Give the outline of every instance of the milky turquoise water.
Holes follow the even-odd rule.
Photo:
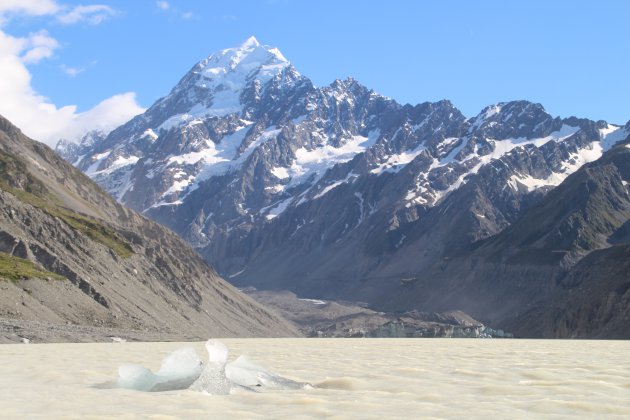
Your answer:
[[[157,370],[163,357],[174,349],[191,346],[201,355],[205,355],[203,343],[141,343],[0,345],[0,418],[46,417],[61,418],[193,418],[334,418],[388,418],[630,418],[630,341],[562,341],[451,339],[227,339],[222,341],[230,348],[230,360],[246,352],[251,359],[285,377],[315,384],[313,389],[268,391],[256,393],[244,391],[225,396],[213,396],[187,390],[152,393],[121,389],[101,388],[102,384],[116,380],[118,366],[125,363],[136,363]]]

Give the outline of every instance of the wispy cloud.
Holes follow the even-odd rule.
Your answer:
[[[80,67],[69,66],[65,64],[61,64],[59,65],[59,69],[64,73],[70,77],[74,78],[75,77],[81,73],[85,72],[89,67],[95,66],[98,62],[97,60],[92,60],[88,65]]]
[[[59,14],[56,19],[63,24],[72,24],[84,22],[94,25],[98,25],[110,17],[115,16],[117,12],[109,6],[100,4],[90,5],[86,6],[82,5],[76,6],[66,13]]]
[[[85,71],[87,69],[84,67],[74,67],[68,66],[62,63],[59,67],[63,72],[69,76],[74,78],[75,77],[79,74]]]
[[[9,20],[11,16],[18,15],[23,15],[38,16],[54,14],[60,10],[60,6],[53,0],[2,0],[0,3],[0,24],[2,24]]]
[[[60,137],[75,141],[86,132],[93,129],[111,130],[145,110],[137,102],[135,93],[128,92],[111,96],[87,111],[78,112],[75,105],[58,106],[49,99],[35,90],[31,83],[31,75],[29,67],[52,57],[60,47],[60,43],[45,30],[41,30],[22,37],[16,37],[6,33],[0,27],[0,105],[0,114],[7,118],[23,130],[27,135],[53,146]],[[56,20],[64,19],[67,24],[82,22],[98,24],[111,15],[112,8],[81,6],[71,8],[63,7],[51,0],[0,0],[0,22],[5,22],[15,16],[25,17],[32,16],[48,16]],[[86,68],[66,66],[60,66],[69,76],[76,76]]]
[[[100,24],[105,20],[116,15],[117,11],[108,5],[102,4],[80,5],[74,7],[60,3],[54,0],[0,0],[0,25],[4,24],[13,17],[18,16],[36,16],[53,15],[59,23],[67,25],[79,23],[83,22],[94,25]]]
[[[21,57],[22,61],[27,64],[35,64],[44,59],[52,57],[54,52],[59,46],[58,41],[50,36],[46,30],[41,30],[33,34],[30,34],[27,38],[23,38],[23,47],[24,51]]]
[[[169,14],[176,17],[187,20],[194,19],[197,17],[195,13],[191,11],[182,11],[175,7],[172,7],[168,1],[162,0],[156,0],[156,7],[160,10]]]

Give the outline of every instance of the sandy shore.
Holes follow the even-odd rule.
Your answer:
[[[0,344],[19,343],[89,343],[127,341],[159,342],[182,341],[199,341],[202,337],[168,333],[146,330],[132,330],[69,324],[54,324],[43,322],[21,320],[0,318]]]

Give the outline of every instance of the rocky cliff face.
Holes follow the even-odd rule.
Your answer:
[[[551,292],[531,304],[527,311],[517,316],[507,324],[531,335],[546,337],[575,338],[609,338],[626,339],[630,337],[630,268],[628,264],[629,242],[630,196],[627,189],[630,178],[630,151],[626,143],[613,149],[597,161],[585,167],[548,195],[540,208],[532,211],[522,222],[540,229],[529,229],[528,235],[523,235],[523,227],[518,224],[506,232],[507,240],[520,239],[507,254],[511,260],[520,260],[524,250],[535,249],[541,260],[558,260],[566,269],[556,278]],[[550,213],[543,220],[543,211]]]
[[[630,331],[628,327],[630,320],[630,267],[628,263],[630,255],[630,247],[626,245],[618,245],[593,252],[582,260],[558,281],[557,287],[549,296],[529,307],[527,311],[505,323],[506,327],[515,328],[518,334],[532,337],[565,338],[630,339]]]
[[[276,49],[261,45],[253,38],[239,47],[221,51],[196,64],[171,92],[139,116],[88,147],[81,147],[83,155],[67,157],[120,201],[178,232],[234,284],[262,289],[288,289],[305,296],[366,301],[388,310],[422,309],[440,312],[465,306],[482,319],[504,319],[547,287],[538,283],[540,277],[559,274],[589,251],[576,247],[559,265],[522,269],[482,263],[471,251],[518,221],[551,191],[585,164],[594,161],[630,133],[629,128],[598,121],[550,116],[541,105],[523,101],[494,104],[468,119],[448,101],[405,106],[375,93],[351,78],[318,88],[302,75]],[[472,273],[493,277],[524,275],[528,282],[517,285],[514,294],[490,281],[480,289]],[[575,234],[570,220],[561,227],[553,247]],[[469,254],[457,270],[451,260]],[[481,289],[489,291],[492,298],[480,299]]]
[[[421,262],[424,272],[417,272],[411,281],[398,285],[394,282],[396,270],[411,264],[411,259],[418,254],[422,239],[407,251],[396,254],[374,272],[392,275],[387,292],[389,299],[384,305],[406,307],[417,305],[428,310],[442,310],[448,307],[456,307],[492,325],[497,325],[520,336],[621,338],[628,335],[625,286],[629,274],[623,256],[630,239],[626,232],[630,213],[629,179],[630,151],[625,144],[620,144],[596,161],[584,166],[528,209],[510,225],[497,234],[452,252],[437,254],[433,262]],[[453,199],[462,194],[463,190],[453,194]],[[454,217],[458,211],[451,211],[447,216]],[[458,212],[466,212],[464,206]]]
[[[172,339],[200,339],[212,336],[280,336],[293,335],[297,332],[285,322],[227,284],[204,262],[172,232],[119,205],[88,178],[65,162],[46,146],[28,139],[5,119],[0,118],[0,275],[0,317],[25,321],[115,328],[119,330],[138,330]]]

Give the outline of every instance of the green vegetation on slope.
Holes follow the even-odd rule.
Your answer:
[[[84,234],[93,240],[107,247],[123,258],[129,258],[134,254],[130,245],[113,230],[97,220],[82,215],[61,206],[57,199],[51,194],[43,183],[29,173],[24,163],[18,159],[4,152],[0,152],[0,188],[12,194],[22,201],[40,209],[52,216],[58,218],[74,229]]]
[[[25,164],[19,159],[7,153],[0,151],[0,187],[5,190],[12,189],[17,191],[21,191],[38,196],[44,196],[48,193],[44,184],[29,173]]]
[[[51,278],[57,280],[65,280],[65,278],[55,273],[40,269],[32,262],[28,260],[12,256],[6,253],[0,252],[0,279],[4,279],[12,281],[16,281],[22,279],[29,279],[33,278],[46,279]]]

